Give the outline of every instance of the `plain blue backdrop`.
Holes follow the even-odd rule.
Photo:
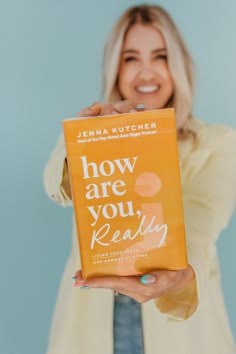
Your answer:
[[[44,193],[42,182],[42,175],[45,164],[60,132],[62,119],[72,116],[83,107],[100,98],[102,50],[105,39],[115,19],[127,6],[140,3],[136,1],[114,0],[87,1],[77,0],[40,0],[9,0],[1,3],[0,16],[0,50],[1,148],[1,201],[0,308],[0,354],[45,354],[51,318],[60,280],[71,245],[71,226],[72,210],[62,208],[51,202]],[[236,24],[235,18],[236,8],[236,0],[200,0],[196,1],[182,0],[166,0],[152,3],[163,5],[172,15],[182,32],[197,64],[198,70],[194,113],[200,118],[208,122],[221,122],[236,127],[235,83],[236,75],[236,46],[235,42]],[[227,307],[233,331],[236,338],[236,308],[234,302],[236,296],[235,273],[235,259],[236,241],[235,237],[236,215],[235,213],[228,228],[224,233],[218,243],[223,276],[222,279]]]

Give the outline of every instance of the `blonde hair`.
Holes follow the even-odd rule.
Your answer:
[[[179,124],[178,128],[182,128],[184,124],[191,115],[193,95],[193,61],[180,34],[175,24],[167,12],[161,6],[143,5],[131,7],[122,14],[114,26],[109,36],[105,46],[103,66],[103,95],[105,102],[114,102],[122,99],[118,89],[117,80],[120,58],[123,42],[127,33],[131,26],[137,23],[150,24],[159,30],[163,36],[167,47],[168,63],[169,70],[174,84],[174,94],[168,105],[175,108],[177,119]]]

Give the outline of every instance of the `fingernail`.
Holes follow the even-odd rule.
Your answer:
[[[74,282],[73,287],[78,287],[82,285],[78,283],[75,283]]]
[[[95,104],[89,107],[89,109],[93,112],[98,111],[99,112],[101,107],[100,106],[99,104]]]
[[[141,110],[146,108],[146,105],[142,104],[139,104],[135,107],[139,110]]]
[[[117,115],[119,113],[116,111],[112,111],[111,114],[113,115]]]
[[[133,109],[131,109],[130,108],[129,113],[137,112]]]
[[[143,276],[142,275],[141,280],[140,278],[142,284],[146,285],[150,284],[154,284],[156,281],[156,277],[153,275],[148,274]]]
[[[79,277],[76,275],[71,278],[73,279],[77,279]]]
[[[83,285],[83,282],[79,281],[81,282],[74,283],[73,286],[74,287],[79,287]]]
[[[82,290],[86,290],[91,288],[87,286],[86,286],[80,286],[81,291]]]

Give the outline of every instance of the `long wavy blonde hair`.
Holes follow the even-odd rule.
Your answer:
[[[117,82],[120,58],[123,42],[127,33],[131,26],[137,23],[142,23],[146,25],[151,25],[158,29],[162,34],[166,44],[168,59],[168,67],[174,83],[174,94],[168,106],[174,107],[179,127],[182,127],[183,125],[191,115],[193,95],[193,61],[189,52],[175,24],[168,13],[162,7],[153,5],[132,6],[121,15],[111,31],[106,43],[104,52],[103,71],[103,97],[106,102],[113,102],[121,100],[122,98],[119,92]]]

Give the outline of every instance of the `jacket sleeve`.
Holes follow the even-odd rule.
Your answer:
[[[68,171],[67,165],[66,152],[64,141],[64,136],[61,134],[53,151],[52,152],[44,170],[44,175],[43,177],[44,181],[44,185],[47,195],[48,193],[49,198],[56,202],[60,205],[64,207],[68,206],[72,206],[72,202]]]
[[[204,143],[189,156],[188,168],[185,172],[186,177],[183,186],[183,200],[186,236],[188,258],[188,262],[193,268],[195,272],[195,279],[184,289],[180,291],[160,297],[156,301],[156,305],[160,312],[167,314],[170,320],[184,320],[190,318],[201,306],[201,301],[207,294],[208,283],[210,278],[211,262],[215,254],[215,243],[223,229],[227,227],[235,206],[236,198],[236,160],[235,156],[236,146],[236,132],[230,128],[222,127],[216,129],[217,134],[214,135],[214,144],[209,141]]]

